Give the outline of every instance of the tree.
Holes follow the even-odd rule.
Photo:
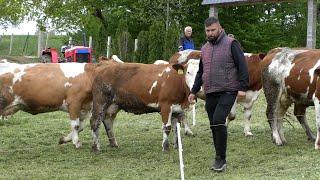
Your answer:
[[[7,1],[1,0],[0,3],[0,26],[4,27],[5,28],[12,24],[14,25],[18,24],[22,22],[24,18],[26,18],[30,9],[33,6],[30,6],[30,1],[19,0],[11,1]]]
[[[149,56],[148,61],[149,63],[153,63],[156,60],[163,59],[164,41],[165,33],[165,28],[164,23],[159,21],[155,21],[150,27],[149,34]]]
[[[268,4],[264,4],[241,6],[235,6],[226,8],[222,8],[219,15],[221,24],[227,32],[234,34],[236,39],[238,39],[246,52],[266,52],[273,48],[281,46],[294,47],[301,46],[305,46],[306,29],[306,10],[307,4],[305,3],[291,2]]]
[[[134,1],[128,0],[71,0],[67,1],[55,0],[16,0],[14,1],[0,1],[0,25],[4,26],[10,23],[18,23],[25,18],[31,18],[36,19],[42,29],[48,28],[46,24],[52,24],[52,28],[70,32],[70,34],[76,32],[86,32],[88,36],[93,36],[95,53],[100,54],[105,53],[107,36],[115,37],[120,20],[126,20],[127,30],[133,38],[137,37],[140,31],[148,31],[155,20],[167,27],[164,31],[169,30],[169,27],[174,24],[182,28],[189,25],[193,28],[193,39],[198,50],[205,41],[205,35],[203,22],[208,16],[209,6],[205,6],[201,5],[201,1],[187,0],[138,0]],[[266,52],[270,49],[279,46],[288,46],[292,47],[305,46],[306,38],[307,1],[293,0],[288,2],[224,7],[219,8],[219,17],[221,22],[227,33],[232,33],[241,43],[246,52],[257,52],[261,51]]]
[[[178,26],[175,24],[174,24],[169,27],[169,28],[165,33],[164,51],[163,55],[164,59],[168,60],[174,53],[178,51],[178,45],[180,30],[179,26]]]
[[[136,62],[143,63],[147,63],[148,61],[148,54],[149,56],[148,49],[148,42],[149,32],[147,31],[141,31],[138,36],[137,38],[138,40],[138,47],[136,52],[135,53],[135,58],[134,58]]]
[[[133,60],[133,58],[134,42],[129,32],[127,31],[123,31],[119,36],[117,39],[118,46],[119,48],[119,53],[120,59],[122,59],[127,62],[132,62]]]

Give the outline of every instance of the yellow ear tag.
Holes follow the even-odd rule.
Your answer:
[[[178,72],[178,74],[182,75],[184,73],[182,69],[179,69]]]

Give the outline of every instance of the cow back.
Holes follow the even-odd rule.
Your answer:
[[[123,64],[116,64],[109,66],[105,66],[103,72],[94,79],[93,91],[99,93],[100,90],[104,95],[111,96],[113,102],[117,104],[120,108],[132,113],[139,114],[158,111],[160,110],[159,104],[163,102],[169,102],[175,104],[182,104],[186,101],[189,89],[186,87],[184,75],[179,74],[169,65],[140,64],[136,63],[125,63]]]

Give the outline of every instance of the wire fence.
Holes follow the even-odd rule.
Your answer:
[[[40,40],[39,42],[39,35],[0,35],[0,55],[3,56],[38,56],[39,54],[39,46],[41,50],[47,47],[53,47],[60,48],[65,42],[67,38],[66,36],[60,35],[51,35],[47,33],[41,33]]]

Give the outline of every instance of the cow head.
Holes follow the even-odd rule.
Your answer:
[[[188,49],[190,50],[179,51],[181,52],[176,52],[169,60],[170,63],[177,63],[183,65],[185,71],[184,75],[185,74],[186,83],[190,90],[192,88],[198,69],[199,64],[201,56],[201,51],[196,50],[192,50]]]
[[[169,63],[174,63],[185,64],[191,59],[198,59],[198,61],[201,57],[201,51],[196,50],[192,50],[188,49],[189,50],[185,50],[183,51],[177,52],[169,59]]]
[[[190,90],[192,89],[196,75],[198,71],[199,67],[200,60],[196,59],[190,59],[186,65],[187,66],[186,68],[185,79],[186,77],[186,82]]]

